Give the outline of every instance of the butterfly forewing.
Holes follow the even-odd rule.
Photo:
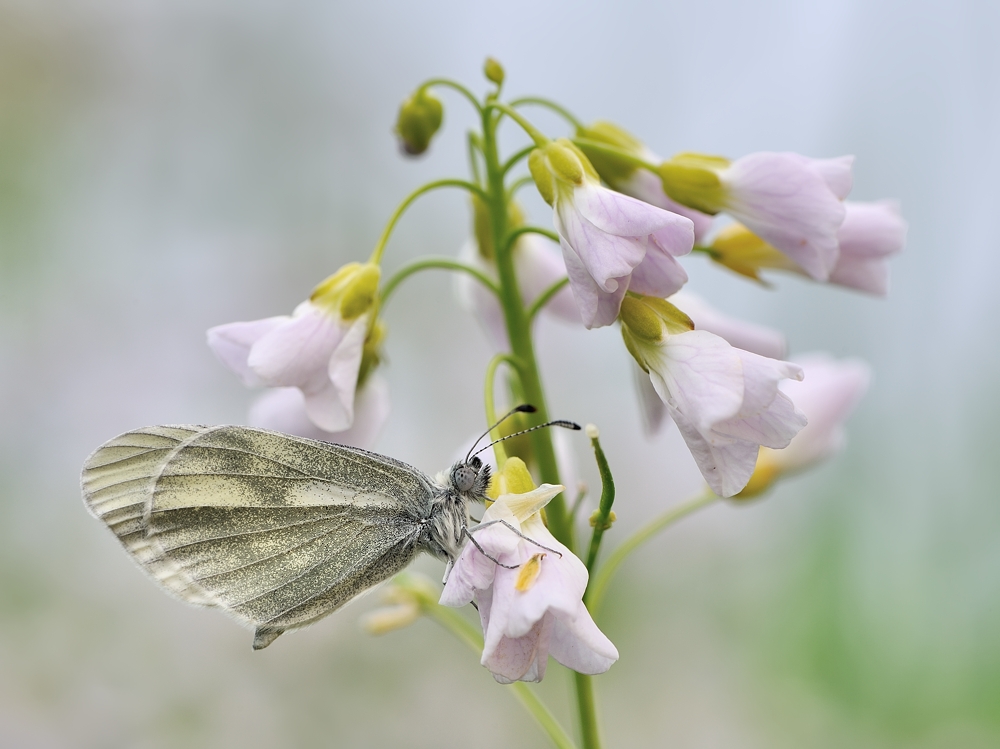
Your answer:
[[[109,526],[133,557],[171,592],[192,603],[219,606],[238,619],[257,628],[255,647],[264,647],[282,631],[318,619],[404,567],[417,551],[418,523],[436,490],[430,478],[408,465],[367,451],[260,430],[231,427],[151,427],[127,433],[107,443],[90,457],[84,467],[83,486],[88,507]]]

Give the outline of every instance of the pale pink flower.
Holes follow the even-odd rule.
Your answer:
[[[826,280],[835,266],[838,255],[838,231],[846,216],[842,202],[852,187],[851,167],[854,157],[847,156],[831,159],[811,159],[795,153],[759,152],[740,158],[718,174],[725,191],[724,210],[743,223],[753,232],[787,255],[810,276],[818,280]]]
[[[499,683],[542,680],[549,655],[572,670],[587,674],[604,673],[618,658],[618,650],[597,627],[582,600],[589,577],[585,566],[569,549],[557,541],[546,528],[538,511],[564,487],[545,484],[527,493],[501,495],[485,512],[479,529],[471,529],[485,556],[472,542],[467,542],[452,569],[440,600],[443,605],[461,606],[475,599],[484,631],[484,649],[481,661]]]
[[[603,187],[585,156],[571,142],[561,139],[531,153],[529,165],[542,196],[554,207],[554,219],[573,293],[587,328],[606,326],[615,322],[624,295],[628,291],[665,297],[679,290],[687,280],[687,274],[675,258],[690,253],[694,242],[693,224],[689,219]]]
[[[731,496],[743,489],[753,473],[760,445],[783,449],[806,423],[805,417],[778,388],[779,381],[787,378],[802,379],[802,369],[794,364],[764,357],[732,347],[723,339],[706,331],[692,329],[690,320],[664,300],[629,297],[622,306],[622,330],[626,345],[640,366],[648,373],[651,383],[685,440],[709,486],[720,496]]]
[[[901,216],[898,202],[888,200],[875,202],[845,202],[846,217],[838,233],[839,247],[839,257],[829,276],[829,282],[883,296],[888,293],[888,258],[902,250],[905,242],[907,226]]]
[[[674,201],[664,192],[662,181],[656,174],[646,169],[639,168],[634,170],[628,177],[609,183],[615,190],[663,209],[683,216],[691,220],[693,224],[695,244],[700,243],[711,229],[713,217],[707,214]],[[640,155],[647,161],[653,164],[661,163],[662,159],[650,150],[644,149]]]

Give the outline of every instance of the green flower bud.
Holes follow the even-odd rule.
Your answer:
[[[658,171],[666,194],[679,203],[713,215],[724,208],[726,193],[718,173],[729,166],[730,161],[723,157],[692,153],[682,153],[661,164]]]
[[[502,85],[505,76],[505,72],[501,64],[494,58],[488,57],[484,64],[484,73],[487,79],[496,84],[498,87]]]
[[[568,139],[560,138],[534,150],[529,157],[528,162],[529,169],[541,195],[550,205],[554,204],[557,191],[583,184],[585,177],[598,182],[599,176],[584,153]]]
[[[405,153],[418,156],[426,151],[432,138],[440,128],[443,118],[443,107],[440,101],[425,89],[419,89],[401,104],[395,128],[395,132],[399,138]]]
[[[648,360],[657,358],[660,343],[667,335],[683,333],[694,329],[694,324],[688,316],[668,301],[661,299],[629,293],[623,299],[619,315],[624,343],[629,352],[644,371],[649,371]]]
[[[643,143],[625,130],[610,122],[598,121],[591,125],[582,127],[577,130],[577,137],[613,146],[625,152],[640,156],[644,153],[645,148]],[[580,148],[590,161],[602,179],[611,186],[629,178],[637,169],[634,163],[599,150],[580,144]]]
[[[351,262],[347,264],[317,286],[310,298],[313,303],[339,315],[345,321],[353,320],[369,311],[375,304],[380,276],[380,268],[376,264]]]
[[[529,154],[528,164],[529,170],[539,192],[545,201],[550,205],[554,205],[555,195],[555,181],[552,174],[549,169],[543,149],[537,148]]]

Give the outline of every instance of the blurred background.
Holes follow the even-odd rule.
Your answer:
[[[445,93],[445,126],[426,159],[401,158],[390,131],[399,101],[426,77],[450,75],[483,92],[482,60],[494,54],[507,68],[507,93],[550,95],[585,119],[614,118],[664,156],[685,149],[737,156],[756,150],[792,150],[816,157],[857,154],[854,199],[900,198],[911,232],[887,301],[784,277],[767,291],[694,258],[686,263],[694,289],[724,311],[786,331],[793,354],[822,350],[871,362],[874,385],[851,421],[849,448],[832,462],[747,505],[719,504],[673,528],[626,565],[599,621],[623,656],[598,685],[608,746],[747,747],[971,748],[1000,746],[1000,295],[1000,248],[995,217],[1000,198],[1000,7],[997,3],[834,0],[815,2],[458,2],[0,0],[0,745],[14,747],[543,747],[545,738],[472,654],[429,621],[377,639],[356,626],[375,595],[256,654],[249,634],[219,614],[180,605],[149,583],[81,503],[77,477],[86,454],[121,431],[150,423],[243,423],[252,395],[214,359],[203,338],[210,325],[287,313],[343,261],[366,258],[391,210],[406,193],[428,179],[465,173],[463,133],[473,120],[463,101]],[[386,309],[393,414],[377,449],[432,472],[445,467],[459,444],[481,428],[481,377],[491,352],[472,320],[460,313],[444,274],[413,277]],[[700,484],[673,431],[651,442],[642,437],[626,352],[615,329],[581,332],[545,322],[537,335],[554,415],[598,424],[618,483],[618,526],[605,537],[610,544]],[[420,254],[454,254],[469,232],[468,206],[458,193],[441,192],[422,200],[402,221],[385,257],[390,270]],[[567,674],[553,665],[541,691],[572,726]],[[582,438],[576,445],[584,479],[597,480]],[[561,123],[534,109],[529,114],[553,135],[565,132]],[[545,224],[547,209],[532,196],[527,207]],[[419,568],[438,578],[441,565],[425,560]]]

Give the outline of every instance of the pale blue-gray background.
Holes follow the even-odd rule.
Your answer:
[[[0,683],[0,745],[21,747],[544,746],[540,734],[472,655],[429,622],[374,640],[354,624],[372,598],[259,654],[249,651],[250,636],[217,614],[183,607],[145,581],[78,501],[78,468],[89,451],[119,431],[154,422],[241,422],[250,396],[206,349],[203,330],[216,323],[287,313],[319,280],[347,260],[366,257],[393,205],[420,182],[463,170],[462,132],[472,119],[461,100],[446,95],[446,124],[428,159],[400,159],[390,132],[397,104],[423,78],[448,74],[483,90],[479,69],[486,53],[504,61],[510,92],[552,95],[586,119],[615,118],[664,155],[690,149],[731,155],[788,148],[816,157],[856,153],[856,199],[900,198],[910,226],[908,249],[893,264],[893,294],[885,301],[785,278],[770,293],[691,259],[692,286],[722,309],[786,330],[792,350],[863,356],[875,367],[874,386],[852,421],[848,452],[749,507],[718,506],[674,529],[626,567],[601,624],[620,647],[623,660],[598,682],[609,746],[742,747],[985,747],[1000,744],[1000,441],[997,177],[1000,172],[1000,5],[988,2],[415,3],[0,1]],[[446,277],[430,273],[409,283],[386,310],[393,414],[378,448],[433,472],[481,425],[481,371],[490,353],[473,323],[457,313]],[[554,414],[600,424],[619,485],[619,535],[698,486],[688,464],[670,457],[676,435],[649,444],[641,438],[626,358],[615,329],[588,333],[545,324],[538,333]],[[461,196],[432,195],[403,220],[386,256],[389,269],[419,254],[452,254],[467,235],[467,208]],[[567,678],[554,667],[542,690],[569,723]],[[555,135],[561,123],[531,111]]]

